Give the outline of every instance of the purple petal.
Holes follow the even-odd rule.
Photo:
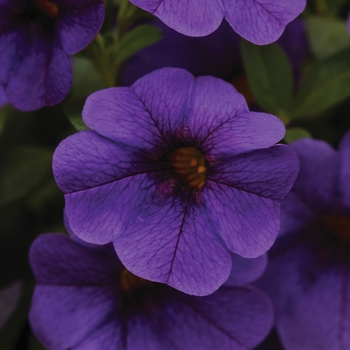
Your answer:
[[[110,89],[98,91],[89,96],[86,101],[83,111],[83,118],[86,124],[100,134],[107,137],[136,147],[149,149],[153,148],[155,144],[163,142],[163,136],[158,127],[159,120],[154,120],[147,110],[144,104],[134,92],[129,88],[110,88]]]
[[[223,120],[221,124],[217,124],[216,128],[212,128],[212,132],[207,134],[207,136],[203,144],[204,149],[209,149],[210,153],[217,154],[228,153],[233,154],[256,149],[269,147],[282,139],[285,133],[285,128],[283,124],[279,119],[272,115],[264,113],[247,112],[237,115],[233,118]]]
[[[150,280],[166,283],[171,286],[186,293],[197,295],[208,295],[214,291],[227,280],[231,269],[231,255],[220,239],[217,233],[218,228],[212,220],[211,213],[204,207],[193,202],[193,198],[191,192],[187,201],[169,197],[157,203],[154,199],[149,201],[156,189],[149,186],[145,186],[149,191],[148,196],[139,194],[137,199],[137,190],[132,197],[140,201],[130,208],[135,216],[133,221],[129,221],[127,226],[116,237],[114,243],[118,256],[127,269],[137,275]]]
[[[40,108],[46,105],[53,105],[62,101],[66,96],[70,90],[72,77],[72,70],[69,58],[60,46],[45,32],[38,32],[34,37],[25,25],[14,31],[0,36],[0,61],[3,65],[3,69],[0,75],[0,80],[3,79],[4,83],[4,88],[9,102],[15,107],[21,110],[28,111]]]
[[[292,234],[301,230],[305,228],[309,224],[317,217],[317,213],[306,203],[292,189],[283,200],[281,204],[281,225],[279,235]]]
[[[56,34],[64,50],[69,54],[74,54],[87,46],[93,39],[101,28],[104,17],[104,8],[103,1],[99,0],[57,0],[60,12],[60,14],[55,27]]]
[[[279,335],[286,349],[295,350],[324,349],[350,349],[350,271],[348,266],[338,266],[330,267],[319,266],[311,249],[306,245],[301,245],[284,251],[284,254],[271,259],[267,271],[259,285],[266,291],[271,298],[276,308],[276,324]]]
[[[329,145],[325,142],[311,139],[304,139],[293,143],[290,145],[296,152],[300,161],[300,172],[294,185],[293,190],[304,203],[314,210],[321,212],[329,210],[337,195],[337,187],[339,168],[339,157],[336,151]]]
[[[183,129],[187,121],[187,115],[185,114],[187,110],[187,101],[189,96],[191,96],[191,90],[194,78],[192,74],[182,69],[176,68],[162,68],[147,75],[141,78],[134,83],[131,88],[136,94],[144,105],[144,107],[152,118],[153,122],[164,139],[170,135],[175,135],[179,129]]]
[[[190,36],[205,36],[215,31],[219,26],[223,19],[224,9],[221,1],[215,0],[208,1],[204,0],[193,0],[189,2],[184,2],[180,0],[132,0],[131,2],[137,6],[147,11],[160,18],[166,25],[180,33]]]
[[[46,234],[38,237],[31,246],[30,253],[30,262],[38,284],[35,289],[30,312],[30,319],[33,330],[41,342],[49,348],[61,349],[70,347],[84,338],[104,320],[109,313],[115,309],[116,305],[115,300],[119,298],[118,281],[121,266],[113,252],[112,256],[109,249],[99,250],[92,250],[79,245],[67,236],[55,234]]]
[[[52,234],[46,234],[38,237],[32,245],[30,251],[30,262],[38,284],[47,285],[84,286],[94,286],[98,285],[105,286],[111,285],[118,270],[116,269],[117,263],[111,264],[108,256],[105,251],[91,251],[85,247],[76,243],[70,238],[64,235]],[[121,269],[120,263],[119,269]]]
[[[274,116],[262,113],[255,113],[249,112],[245,99],[232,85],[219,79],[212,77],[199,77],[194,79],[188,99],[186,113],[189,117],[188,126],[195,139],[200,140],[203,144],[203,148],[210,150],[210,153],[235,153],[252,149],[269,147],[282,139],[285,133],[285,129],[282,122]]]
[[[75,286],[64,286],[40,285],[36,286],[33,297],[29,316],[32,328],[39,340],[47,347],[51,349],[66,349],[86,338],[91,332],[98,327],[112,310],[114,310],[116,302],[115,297],[116,292],[111,287],[91,286],[82,286],[78,288]]]
[[[304,9],[306,5],[306,0],[296,0],[292,1],[288,0],[224,0],[225,14],[227,20],[236,32],[244,38],[256,44],[262,45],[271,43],[277,40],[281,35],[286,25],[299,15]]]
[[[114,314],[93,330],[75,346],[71,349],[74,350],[99,349],[108,350],[123,349],[123,328],[122,330],[123,322],[117,317],[118,316]],[[128,350],[133,349],[128,342]],[[141,347],[137,348],[147,350],[147,347]],[[148,341],[144,337],[142,340],[143,342]]]
[[[350,209],[350,152],[350,132],[347,133],[343,138],[341,142],[339,147],[340,159],[341,159],[340,174],[339,186],[340,190],[341,201],[345,208]]]
[[[174,305],[168,304],[165,316],[172,331],[168,336],[171,339],[178,349],[214,349],[237,350],[250,349],[263,340],[270,330],[272,326],[273,315],[272,306],[267,297],[259,291],[251,287],[229,288],[223,288],[211,295],[203,298],[183,297],[180,305]],[[173,320],[174,326],[170,325]]]
[[[219,224],[219,233],[230,251],[243,257],[248,258],[254,258],[263,254],[271,247],[277,236],[280,223],[279,214],[280,202],[259,196],[217,183],[210,182],[210,190],[205,191],[205,197],[208,204],[212,210],[213,221]]]
[[[223,157],[219,160],[220,164],[215,167],[215,173],[208,172],[207,181],[240,190],[267,198],[275,200],[281,201],[291,188],[296,178],[299,168],[299,163],[296,154],[290,147],[283,145],[276,145],[267,149],[257,150],[230,157]]]
[[[228,279],[223,286],[232,286],[243,285],[254,281],[262,275],[266,268],[268,261],[267,254],[262,255],[258,258],[250,259],[243,258],[236,254],[232,254],[232,269],[230,275]]]

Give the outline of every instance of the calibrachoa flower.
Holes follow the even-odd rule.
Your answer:
[[[0,3],[0,85],[3,85],[8,101],[17,108],[26,111],[56,104],[62,101],[70,90],[72,78],[72,70],[69,56],[81,50],[88,45],[97,33],[102,24],[104,16],[103,0],[3,0]]]
[[[143,77],[130,87],[112,88],[96,92],[88,98],[83,110],[84,121],[92,130],[80,132],[65,139],[56,149],[53,159],[53,169],[56,181],[65,194],[67,219],[74,233],[80,238],[90,243],[104,244],[112,241],[122,263],[133,273],[147,279],[168,284],[189,294],[204,295],[211,293],[224,283],[232,269],[231,252],[251,259],[266,252],[274,242],[279,228],[279,204],[294,182],[298,169],[298,161],[293,149],[284,145],[273,145],[284,136],[284,125],[274,116],[262,113],[250,112],[244,99],[230,84],[212,77],[194,77],[184,69],[164,68]]]
[[[304,9],[306,5],[306,0],[295,0],[293,1],[285,0],[201,0],[189,1],[183,0],[130,0],[133,4],[151,13],[161,19],[166,25],[183,34],[191,36],[204,36],[209,34],[216,30],[224,18],[240,36],[256,44],[268,44],[277,40],[282,33],[286,25],[299,15]]]
[[[276,307],[276,326],[283,344],[287,350],[344,350],[350,348],[350,215],[350,132],[343,139],[337,152],[324,142],[310,139],[305,139],[292,144],[300,159],[300,172],[293,188],[282,203],[281,214],[281,230],[280,235],[270,255],[271,260],[266,274],[259,283],[270,295]]]
[[[33,297],[30,313],[30,323],[39,340],[49,349],[97,349],[112,350],[119,349],[140,350],[153,350],[174,349],[183,350],[206,349],[211,350],[215,348],[235,350],[251,349],[267,335],[272,325],[273,310],[270,302],[265,295],[253,287],[225,285],[213,294],[205,297],[195,297],[184,294],[164,285],[147,281],[137,277],[124,268],[110,246],[105,246],[95,249],[80,245],[67,236],[55,234],[40,235],[33,244],[30,251],[30,260],[37,282]]]

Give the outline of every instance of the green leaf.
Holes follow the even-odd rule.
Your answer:
[[[81,113],[73,113],[67,112],[66,115],[68,119],[74,128],[78,131],[88,130],[89,129],[83,121]],[[67,111],[67,109],[64,110]]]
[[[254,45],[246,41],[242,41],[241,50],[246,71],[252,92],[260,105],[267,111],[278,115],[282,111],[286,110],[292,93],[293,80],[292,75],[292,70],[287,58],[283,51],[275,44],[264,46],[260,46]]]
[[[2,149],[0,156],[1,169],[0,174],[0,205],[7,204],[23,197],[40,185],[45,178],[51,175],[51,165],[52,153],[46,150],[39,148],[19,146],[7,149]]]
[[[311,138],[311,134],[306,130],[302,128],[298,128],[296,127],[294,128],[288,128],[285,135],[284,140],[285,143],[289,144],[297,140],[304,138]]]
[[[350,48],[343,51],[325,60],[320,62],[310,69],[303,83],[294,100],[290,105],[290,110],[288,111],[288,115],[293,118],[301,117],[313,113],[319,112],[334,105],[339,102],[350,96]]]
[[[331,56],[336,53],[350,46],[350,37],[347,31],[346,22],[344,21],[333,18],[328,18],[312,16],[306,19],[306,28],[312,53],[319,59],[324,59]]]
[[[116,57],[116,62],[120,64],[125,61],[132,56],[137,52],[143,48],[152,44],[158,41],[162,38],[162,31],[158,28],[154,26],[148,25],[142,25],[137,27],[133,30],[124,36],[119,45]]]

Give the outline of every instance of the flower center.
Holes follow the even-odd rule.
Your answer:
[[[343,242],[350,243],[350,220],[348,217],[339,215],[328,215],[324,217],[323,217],[321,221],[324,226],[326,229],[328,231],[334,235],[338,238]]]
[[[124,268],[121,273],[120,278],[121,288],[124,293],[128,295],[132,294],[138,291],[144,287],[150,287],[153,283],[149,281],[136,276],[126,269]]]
[[[34,2],[33,4],[35,8],[39,10],[46,16],[53,19],[57,18],[59,13],[58,6],[54,3],[48,0],[34,0]]]
[[[203,155],[194,147],[181,147],[172,152],[172,165],[175,171],[184,181],[187,185],[194,188],[199,189],[204,185],[207,171]]]

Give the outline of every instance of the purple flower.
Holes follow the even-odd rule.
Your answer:
[[[259,283],[270,295],[276,307],[276,324],[279,335],[286,349],[290,350],[331,349],[350,349],[350,314],[349,310],[350,290],[350,132],[343,139],[337,152],[324,142],[310,139],[305,139],[292,144],[300,159],[300,172],[293,188],[282,203],[281,212],[281,229],[280,236],[271,251],[271,260],[266,274]]]
[[[104,16],[104,6],[102,0],[1,0],[0,5],[0,83],[4,88],[9,103],[21,110],[28,111],[59,103],[64,99],[70,90],[72,78],[72,70],[69,56],[81,50],[88,45],[97,33],[102,24]]]
[[[170,349],[179,350],[206,349],[211,350],[215,348],[235,350],[249,349],[261,342],[271,329],[273,312],[271,304],[265,295],[253,287],[227,284],[210,296],[202,297],[195,297],[184,294],[164,285],[147,281],[135,276],[125,269],[117,258],[110,246],[105,246],[95,249],[80,245],[66,236],[54,234],[40,235],[33,244],[30,251],[30,260],[37,282],[33,297],[30,313],[30,322],[33,330],[43,345],[49,349],[67,349],[78,350],[95,349],[112,350],[117,349],[142,350],[157,350]]]
[[[290,189],[297,175],[298,161],[294,151],[288,146],[274,144],[284,136],[284,125],[275,117],[269,114],[250,112],[244,99],[230,84],[213,77],[194,77],[184,69],[164,68],[143,77],[130,87],[112,88],[96,92],[87,99],[83,112],[83,119],[92,130],[78,133],[67,138],[56,149],[53,159],[53,171],[58,184],[65,194],[67,219],[74,233],[80,238],[90,243],[105,244],[112,241],[120,260],[132,273],[150,280],[165,283],[190,294],[201,295],[210,294],[225,282],[231,270],[231,252],[250,258],[260,256],[272,246],[279,228],[279,213],[280,201]]]
[[[244,38],[256,44],[268,44],[277,40],[282,33],[286,25],[299,15],[304,9],[306,5],[306,0],[225,0],[198,0],[192,1],[170,0],[131,0],[132,3],[160,18],[166,25],[183,34],[191,36],[204,36],[216,31],[224,17],[236,32]]]

